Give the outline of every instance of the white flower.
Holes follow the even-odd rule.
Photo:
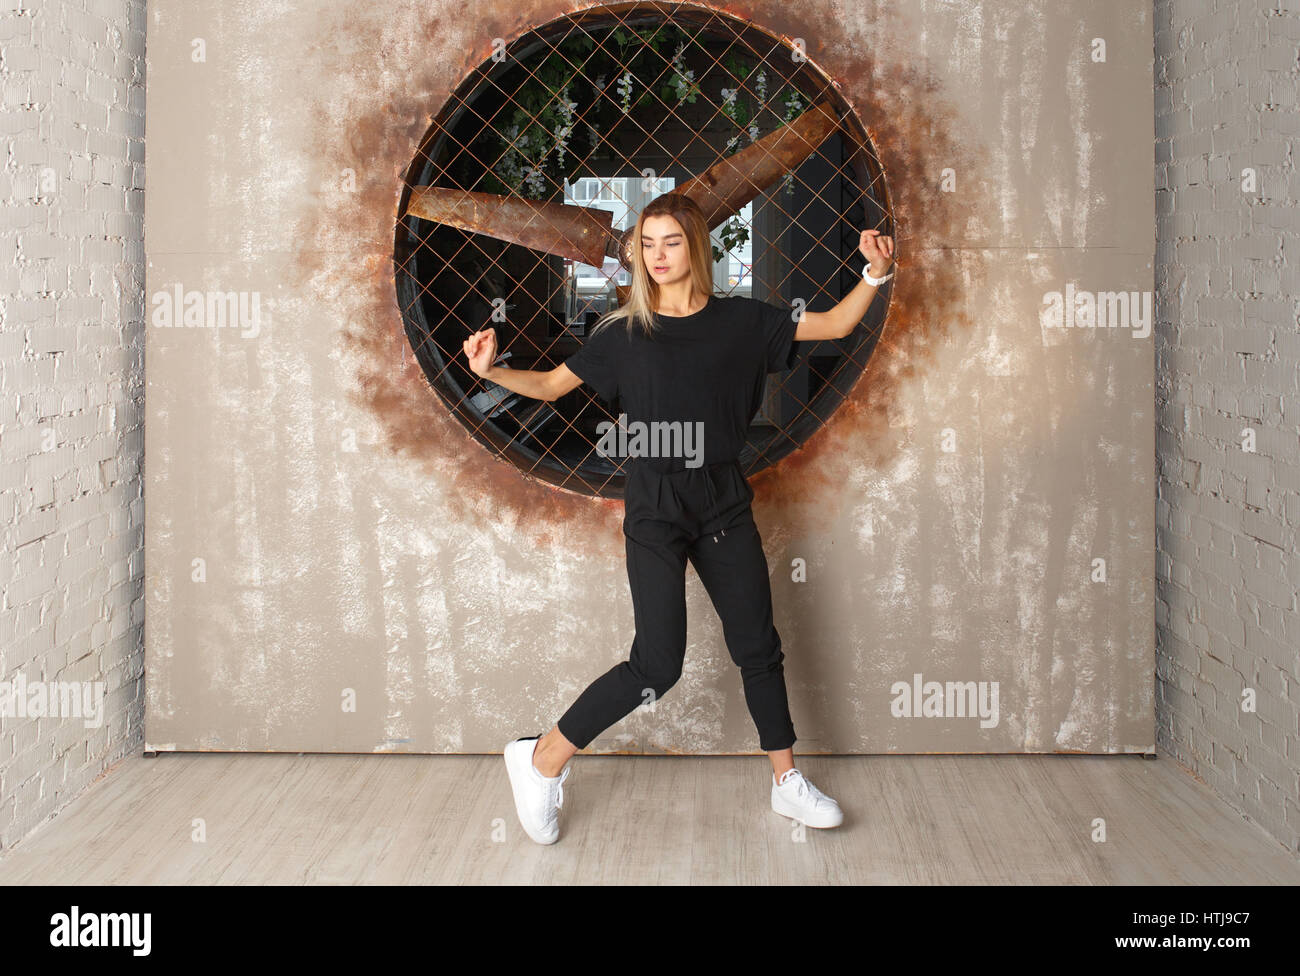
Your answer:
[[[573,130],[573,111],[578,103],[567,98],[569,89],[567,85],[560,94],[558,114],[562,117],[562,124],[556,126],[553,131],[555,138],[558,165],[563,168],[568,139]]]
[[[621,98],[621,104],[622,110],[625,114],[629,112],[630,106],[630,99],[633,81],[633,77],[629,69],[619,80],[616,86]]]

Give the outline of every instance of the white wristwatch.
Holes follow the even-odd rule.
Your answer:
[[[892,270],[887,274],[879,279],[872,277],[869,273],[869,263],[864,266],[862,274],[865,281],[872,286],[878,286],[893,277],[894,272]]]

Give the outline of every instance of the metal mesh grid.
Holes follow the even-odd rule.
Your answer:
[[[630,226],[641,206],[668,186],[626,200],[616,187],[643,186],[643,170],[681,185],[747,145],[758,146],[819,102],[831,106],[840,124],[794,167],[785,165],[751,202],[749,220],[729,219],[730,237],[748,236],[754,256],[748,286],[753,297],[786,307],[801,299],[809,310],[829,309],[857,282],[863,261],[855,248],[862,228],[893,232],[881,168],[865,131],[828,81],[787,44],[747,22],[704,7],[663,3],[621,3],[576,12],[526,33],[466,77],[434,120],[405,176],[394,255],[398,299],[413,352],[444,405],[487,447],[531,477],[587,494],[623,497],[620,460],[598,454],[596,424],[617,418],[585,385],[553,402],[531,400],[486,382],[470,372],[460,352],[467,334],[491,326],[498,332],[498,352],[515,368],[550,369],[577,350],[586,323],[569,321],[576,261],[557,256],[550,216],[537,203],[564,202],[566,189],[583,177],[596,180]],[[828,419],[854,385],[874,348],[888,302],[874,302],[862,324],[843,340],[800,344],[795,368],[769,378],[768,394],[740,458],[747,475],[770,465],[796,448]],[[487,194],[513,206],[510,232],[471,230],[408,213],[413,192],[428,186]],[[587,138],[546,143],[545,132],[573,137],[586,127]],[[718,293],[745,293],[739,282]],[[763,159],[782,162],[761,148]]]

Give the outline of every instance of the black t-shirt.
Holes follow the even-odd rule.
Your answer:
[[[749,425],[761,406],[766,374],[789,370],[796,360],[795,333],[798,326],[792,310],[743,296],[711,296],[706,306],[694,314],[679,317],[656,315],[657,332],[648,339],[637,324],[630,332],[624,320],[604,326],[588,338],[580,350],[566,360],[565,365],[612,407],[617,400],[630,428],[633,423],[679,422],[702,424],[704,465],[736,459],[744,446]],[[653,466],[666,469],[682,468],[683,462],[654,461]]]

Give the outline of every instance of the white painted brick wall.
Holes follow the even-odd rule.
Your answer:
[[[1300,0],[1156,0],[1155,13],[1157,248],[1157,464],[1157,748],[1182,763],[1294,853],[1300,851],[1300,295],[1300,180],[1295,149],[1300,119]],[[1256,711],[1243,711],[1242,692],[1249,687],[1257,696]],[[1255,431],[1255,453],[1243,451],[1241,430]],[[1242,191],[1243,171],[1255,170],[1258,189]]]
[[[143,304],[144,0],[0,0],[0,136],[6,151],[0,159],[0,535],[0,681],[104,681],[104,725],[89,729],[79,718],[0,718],[0,849],[6,849],[57,812],[114,762],[143,745],[143,511],[141,493],[143,398]]]

